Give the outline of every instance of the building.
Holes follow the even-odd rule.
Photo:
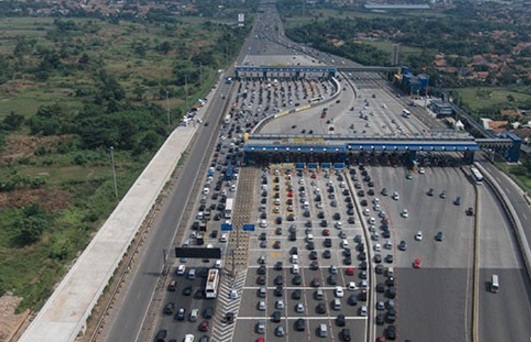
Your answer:
[[[437,118],[441,118],[448,117],[453,115],[453,110],[450,104],[444,102],[438,101],[431,101],[428,107],[430,109],[435,113]]]

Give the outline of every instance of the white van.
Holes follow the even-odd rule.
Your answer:
[[[342,249],[343,248],[349,248],[349,243],[347,239],[343,239],[341,242]]]
[[[328,336],[328,332],[327,325],[325,324],[320,324],[319,327],[318,333],[319,337],[326,337]]]
[[[196,272],[195,268],[190,268],[188,272],[187,277],[190,280],[194,280],[196,277]]]
[[[295,264],[293,265],[292,266],[292,270],[291,268],[292,274],[300,274],[300,269],[299,265]]]
[[[490,289],[492,293],[494,293],[498,292],[499,288],[499,282],[498,275],[493,274],[491,278],[491,284]]]

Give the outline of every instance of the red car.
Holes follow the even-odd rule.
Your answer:
[[[413,267],[418,269],[421,268],[422,264],[422,263],[421,259],[417,258],[418,259],[415,259]]]
[[[346,270],[346,275],[352,276],[354,273],[354,268],[352,267],[348,267]]]
[[[292,191],[288,191],[288,196],[289,198],[293,198],[293,192]]]
[[[317,177],[318,176],[314,173],[312,173],[311,177],[312,179],[316,179]]]
[[[328,229],[324,229],[322,233],[324,237],[325,236],[329,236],[330,232]]]
[[[204,320],[200,323],[199,327],[199,331],[203,332],[207,332],[208,330],[208,321],[206,320]]]
[[[256,342],[265,342],[265,339],[261,337],[257,339]]]

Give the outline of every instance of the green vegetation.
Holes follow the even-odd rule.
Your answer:
[[[460,106],[464,108],[471,113],[490,117],[493,119],[503,119],[499,114],[499,110],[506,109],[531,108],[531,88],[522,86],[516,86],[507,88],[491,87],[475,87],[454,89],[453,91],[460,102]]]
[[[119,196],[123,196],[169,133],[197,98],[203,98],[217,81],[217,69],[224,69],[239,51],[248,29],[224,24],[222,14],[216,22],[203,18],[169,17],[164,15],[158,23],[152,17],[149,21],[84,18],[4,18],[0,24],[0,209],[0,294],[9,291],[23,298],[20,309],[40,306],[65,271],[64,265],[74,258],[117,204],[113,189],[109,150],[113,146],[117,173]],[[170,108],[170,126],[167,121],[167,104]]]

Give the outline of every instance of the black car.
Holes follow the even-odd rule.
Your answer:
[[[444,236],[443,232],[440,231],[436,234],[435,239],[440,242],[441,241],[443,241],[444,237]]]
[[[349,224],[353,224],[355,223],[355,219],[354,216],[350,216],[347,221]]]
[[[318,304],[316,308],[316,312],[319,314],[325,314],[326,312],[326,305],[323,303],[319,303],[321,304]]]
[[[281,286],[276,286],[274,290],[274,296],[277,297],[282,297],[283,295],[283,287]]]
[[[375,269],[375,273],[378,274],[383,274],[384,269],[383,265],[379,264],[380,265],[376,265]]]
[[[316,261],[312,261],[310,264],[310,269],[313,270],[318,270],[319,268],[319,263]]]
[[[190,296],[192,293],[192,286],[188,286],[183,289],[182,294],[185,296]]]
[[[386,335],[389,340],[395,340],[396,338],[396,327],[393,325],[391,325],[387,327],[386,331]]]
[[[306,246],[307,250],[312,251],[315,249],[315,244],[312,240],[312,242],[308,242]]]
[[[326,250],[322,253],[322,257],[326,259],[330,259],[331,258],[331,254],[330,250]]]
[[[352,258],[350,256],[346,256],[343,260],[343,264],[346,265],[351,265],[352,263]]]
[[[336,220],[340,220],[341,218],[341,217],[340,213],[337,213],[337,212],[333,214],[333,219]]]
[[[257,270],[257,274],[260,275],[265,275],[266,273],[266,266],[264,265],[260,265]]]
[[[169,315],[174,313],[175,309],[175,304],[174,302],[171,302],[167,303],[163,310],[164,314],[165,314]]]
[[[387,256],[386,254],[385,261],[387,263],[392,263],[393,261],[393,256],[392,254],[388,254]]]
[[[309,259],[312,260],[317,260],[318,256],[317,252],[315,251],[311,251],[309,255]]]
[[[332,240],[329,238],[325,238],[324,242],[323,243],[324,247],[328,248],[332,247]]]
[[[295,321],[295,330],[298,331],[305,331],[305,320],[302,318],[300,318]]]
[[[206,307],[203,311],[203,318],[207,319],[211,319],[213,317],[214,313],[214,308],[212,307]]]
[[[273,322],[277,323],[281,321],[281,312],[279,311],[274,311],[271,317],[272,322]]]
[[[203,298],[204,290],[200,289],[198,289],[194,294],[194,299],[201,299]]]
[[[434,195],[434,189],[432,188],[430,188],[427,193],[428,197],[429,195],[430,197]]]
[[[283,276],[281,275],[279,275],[275,277],[274,282],[275,285],[279,286],[283,285]]]
[[[291,298],[295,300],[300,300],[302,296],[302,294],[301,290],[297,289],[293,291],[291,295]]]
[[[292,280],[292,284],[297,286],[300,285],[301,285],[302,281],[302,277],[299,275],[295,275]]]
[[[378,314],[376,317],[376,324],[379,325],[383,325],[385,322],[385,318],[384,314]]]
[[[330,275],[329,275],[327,280],[330,285],[337,285],[337,276],[336,274],[332,274]]]
[[[342,341],[349,342],[351,341],[351,338],[350,329],[346,328],[343,328],[340,333]]]
[[[261,276],[258,276],[257,280],[257,284],[260,285],[265,285],[266,281],[266,277],[263,275],[259,275]]]
[[[336,322],[337,326],[342,327],[346,325],[346,322],[345,315],[341,314],[339,314],[336,319]]]
[[[186,313],[186,309],[184,308],[180,308],[177,313],[174,317],[175,320],[182,321],[185,319]]]

